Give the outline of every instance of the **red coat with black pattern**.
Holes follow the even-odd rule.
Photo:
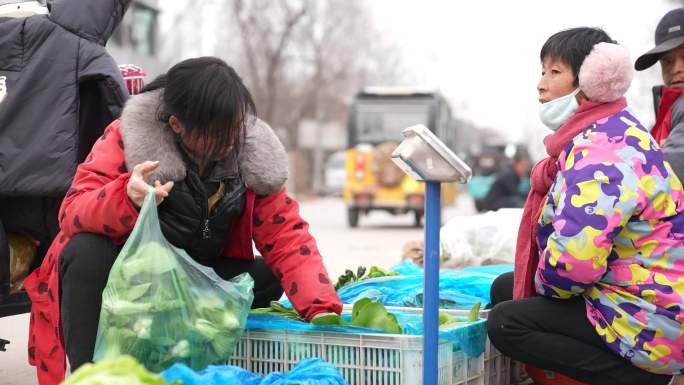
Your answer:
[[[108,127],[85,162],[78,167],[73,183],[61,207],[59,221],[61,231],[54,241],[41,265],[24,282],[33,303],[31,312],[28,351],[30,364],[36,366],[40,385],[58,385],[65,376],[65,353],[60,314],[59,293],[59,256],[63,248],[76,233],[89,232],[104,234],[110,237],[118,244],[124,243],[135,225],[138,212],[127,197],[126,188],[130,175],[125,164],[124,148],[118,119]],[[245,259],[254,259],[252,240],[280,281],[287,295],[299,313],[307,319],[324,312],[340,312],[342,308],[340,300],[331,284],[314,239],[308,232],[308,225],[299,215],[297,202],[282,189],[277,193],[265,196],[258,196],[248,189],[244,214],[233,224],[229,234],[238,234],[228,237],[222,256],[239,256]]]

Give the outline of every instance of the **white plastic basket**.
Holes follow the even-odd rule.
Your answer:
[[[510,358],[505,356],[494,347],[488,337],[487,340],[484,358],[484,385],[511,385],[511,365]]]
[[[290,371],[301,359],[318,357],[334,365],[350,385],[405,385],[422,384],[422,337],[397,335],[367,334],[353,334],[316,332],[263,331],[252,330],[245,333],[229,363],[260,374]],[[439,362],[439,385],[460,384],[474,384],[474,382],[453,382],[452,362],[454,354],[448,342],[440,342],[438,354]]]
[[[247,330],[237,345],[234,353],[228,363],[259,374],[290,371],[301,359],[316,357],[320,358],[334,365],[350,385],[422,385],[423,365],[423,340],[422,336],[365,333],[353,334],[322,332]],[[441,339],[438,348],[438,385],[484,385],[484,356],[470,358],[460,350],[455,351],[452,344]]]
[[[484,355],[484,385],[511,385],[511,362],[510,358],[505,356],[494,347],[487,336]],[[468,316],[468,310],[462,310],[440,309],[441,312],[457,316]],[[418,313],[422,313],[422,308],[388,307],[391,310]],[[489,310],[483,310],[478,313],[481,318],[488,318]]]
[[[484,360],[485,372],[484,385],[511,385],[511,361],[509,357],[505,356],[492,345],[488,337],[487,336]],[[489,310],[484,310],[480,312],[480,317],[488,318]]]

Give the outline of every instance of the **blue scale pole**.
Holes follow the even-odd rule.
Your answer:
[[[423,300],[423,385],[438,385],[438,329],[439,293],[439,281],[440,247],[439,242],[441,222],[441,182],[426,182],[425,221],[424,281]]]

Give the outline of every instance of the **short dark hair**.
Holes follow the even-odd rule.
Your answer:
[[[560,60],[571,66],[574,77],[574,85],[578,87],[578,76],[582,63],[592,50],[595,45],[602,42],[617,44],[605,31],[599,28],[582,27],[559,31],[547,39],[540,52],[540,61],[543,63],[545,59]]]
[[[249,91],[233,68],[217,57],[200,57],[182,61],[175,65],[165,74],[160,76],[143,88],[142,93],[162,88],[162,104],[157,116],[160,121],[167,122],[172,115],[181,121],[187,130],[187,134],[206,139],[205,143],[209,143],[209,139],[214,139],[214,144],[209,148],[204,148],[206,156],[214,155],[231,146],[238,149],[244,138],[247,124],[256,117],[256,106]]]

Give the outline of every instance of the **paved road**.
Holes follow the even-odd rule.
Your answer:
[[[27,364],[27,352],[28,330],[29,316],[26,314],[12,317],[0,318],[0,338],[11,340],[11,344],[7,346],[7,352],[0,352],[0,385],[37,385],[37,381],[35,375],[35,368]]]
[[[371,212],[368,216],[362,217],[358,228],[352,229],[347,226],[346,211],[343,201],[336,199],[322,199],[316,201],[312,201],[302,205],[301,214],[310,224],[310,231],[318,241],[318,245],[329,273],[333,279],[343,273],[345,269],[351,268],[355,269],[357,265],[376,265],[388,267],[400,262],[401,251],[404,244],[409,241],[423,239],[423,228],[413,228],[413,215],[394,216],[384,212]],[[454,216],[474,214],[472,201],[468,196],[460,198],[458,205],[444,210],[445,222]]]
[[[403,245],[409,241],[422,239],[422,229],[412,228],[413,220],[412,215],[396,216],[381,212],[373,213],[361,219],[359,228],[351,229],[347,227],[345,205],[340,199],[325,198],[308,201],[301,206],[301,214],[310,224],[310,230],[316,239],[330,275],[334,280],[348,268],[355,268],[360,265],[376,265],[388,267],[400,262],[400,253]],[[12,317],[0,318],[0,338],[10,339],[12,343],[8,347],[8,352],[0,352],[0,385],[37,385],[34,368],[26,363],[26,349],[29,317],[25,315]],[[457,206],[445,210],[445,220],[460,215],[473,214],[472,201],[467,197],[461,197]]]

